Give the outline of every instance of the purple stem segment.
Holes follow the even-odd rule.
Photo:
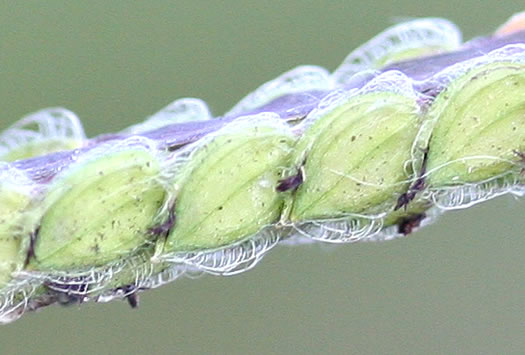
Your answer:
[[[331,92],[310,90],[281,96],[258,108],[235,115],[220,117],[210,120],[170,124],[159,129],[137,134],[156,141],[161,149],[173,150],[195,141],[219,129],[239,116],[252,115],[263,112],[270,112],[277,113],[283,119],[291,120],[303,118],[318,105],[323,98]],[[461,49],[452,52],[409,60],[392,64],[386,67],[381,71],[398,70],[415,80],[414,86],[418,91],[423,92],[428,96],[435,96],[442,89],[436,87],[437,83],[427,79],[431,78],[436,73],[453,64],[486,54],[493,50],[509,44],[525,43],[525,30],[502,36],[497,36],[478,38],[464,44]],[[105,142],[126,139],[129,135],[122,134],[106,134],[94,138],[88,141],[84,147],[73,151],[65,151],[15,162],[11,165],[23,171],[36,183],[47,183],[60,171],[76,160],[78,156]],[[375,76],[371,74],[367,77],[362,77],[347,85],[344,89],[360,88]]]

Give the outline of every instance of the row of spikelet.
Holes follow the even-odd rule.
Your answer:
[[[394,26],[351,53],[333,74],[314,66],[301,66],[264,85],[244,99],[222,118],[212,118],[206,105],[198,99],[179,99],[142,123],[117,134],[87,140],[76,115],[62,108],[46,109],[27,116],[0,135],[0,320],[10,322],[25,312],[56,302],[106,301],[116,297],[126,297],[135,306],[137,291],[164,284],[183,274],[199,272],[227,275],[244,271],[254,266],[270,248],[282,241],[296,243],[316,241],[341,242],[385,240],[405,235],[448,209],[463,208],[505,193],[522,195],[525,165],[525,44],[508,44],[416,77],[388,67],[394,63],[411,60],[415,67],[459,50],[468,52],[470,44],[463,44],[457,27],[443,19],[420,19]],[[487,41],[504,39],[523,29],[523,15],[516,15]],[[284,99],[278,110],[260,110],[284,97],[296,98],[293,105]],[[302,97],[316,98],[316,105],[305,112],[301,112]],[[199,136],[196,127],[216,127]],[[181,141],[176,136],[182,132],[192,138]],[[174,132],[169,144],[165,142],[170,132]],[[296,112],[287,116],[281,112]]]

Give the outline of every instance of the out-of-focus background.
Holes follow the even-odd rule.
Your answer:
[[[49,308],[26,316],[12,324],[0,327],[0,354],[61,354],[282,353],[519,353],[525,350],[525,202],[507,197],[474,208],[447,214],[435,224],[404,239],[390,242],[333,246],[313,245],[275,248],[253,271],[234,277],[204,277],[197,279],[181,279],[162,288],[142,293],[140,309],[132,311],[125,302]],[[65,106],[80,115],[89,136],[119,130],[141,120],[178,97],[199,97],[207,101],[215,114],[222,114],[254,88],[299,64],[318,64],[333,70],[350,51],[395,22],[414,17],[437,16],[450,19],[462,27],[465,39],[490,33],[520,8],[516,2],[486,1],[407,1],[386,2],[344,1],[187,1],[34,1],[2,2],[0,10],[0,130],[27,113],[49,106]]]

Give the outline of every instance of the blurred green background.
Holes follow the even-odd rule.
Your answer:
[[[525,349],[525,237],[524,201],[502,198],[483,205],[446,215],[435,224],[405,239],[384,243],[331,246],[282,246],[272,251],[253,271],[234,277],[204,277],[194,280],[182,279],[161,288],[143,293],[139,310],[131,310],[125,302],[49,308],[26,316],[11,325],[0,327],[0,354],[225,353],[522,353]],[[287,1],[5,1],[0,4],[0,130],[25,114],[47,106],[64,106],[76,112],[84,123],[89,136],[119,130],[143,119],[178,97],[200,97],[207,101],[215,114],[221,114],[262,83],[299,64],[318,64],[333,70],[349,51],[400,19],[434,15],[450,19],[461,27],[466,38],[489,33],[515,12],[522,10],[517,3],[475,0],[420,2],[411,0],[392,2],[336,1]]]

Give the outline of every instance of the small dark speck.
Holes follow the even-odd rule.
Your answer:
[[[403,219],[398,225],[398,232],[404,235],[406,235],[410,234],[419,226],[426,216],[424,213],[423,213],[415,215],[411,216],[410,216]]]
[[[276,191],[280,192],[289,191],[287,190],[295,191],[303,182],[304,181],[303,176],[301,171],[300,171],[295,175],[291,176],[278,181],[278,184],[276,188]]]

